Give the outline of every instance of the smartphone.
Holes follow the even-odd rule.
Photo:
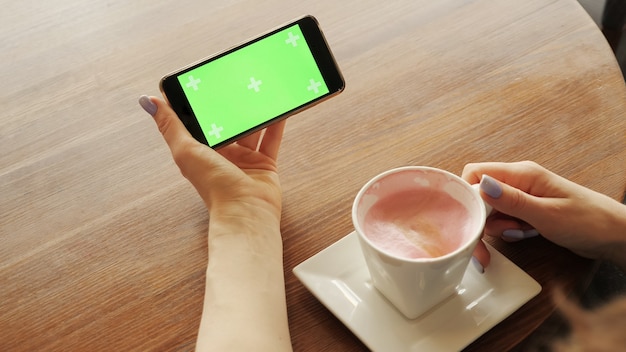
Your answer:
[[[345,82],[316,19],[311,16],[305,16],[288,24],[268,32],[244,43],[163,77],[160,82],[160,89],[168,102],[195,139],[215,149],[228,144],[340,93],[345,88]]]

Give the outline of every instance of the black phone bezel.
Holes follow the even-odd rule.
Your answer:
[[[255,132],[333,96],[343,91],[345,87],[345,82],[332,53],[315,17],[307,15],[277,28],[234,47],[200,61],[168,75],[162,78],[160,84],[160,89],[170,105],[193,137],[202,143],[215,149],[233,142],[245,136]],[[209,145],[178,80],[178,76],[187,72],[263,39],[296,24],[300,25],[303,34],[329,90],[328,93],[273,118],[263,123],[215,145]]]

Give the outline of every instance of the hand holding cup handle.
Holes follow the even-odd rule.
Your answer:
[[[483,200],[483,204],[485,208],[485,212],[487,217],[492,213],[493,209],[493,207],[489,204]],[[479,182],[478,184],[474,184],[470,186],[475,190],[480,195],[481,185]]]

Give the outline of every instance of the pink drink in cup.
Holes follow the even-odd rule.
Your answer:
[[[409,319],[414,319],[457,291],[456,287],[460,284],[475,247],[480,239],[486,218],[487,210],[477,190],[459,177],[446,171],[428,167],[413,166],[395,169],[384,172],[370,180],[358,193],[353,205],[352,218],[373,284],[393,305]]]
[[[382,198],[371,207],[365,216],[363,231],[370,241],[383,250],[397,256],[411,259],[422,258],[432,258],[442,256],[453,251],[461,246],[465,235],[458,236],[459,232],[466,233],[472,231],[472,222],[466,220],[470,218],[469,212],[463,205],[445,192],[427,187],[421,190],[412,190],[391,194]]]

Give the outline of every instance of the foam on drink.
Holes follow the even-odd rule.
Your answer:
[[[363,230],[369,240],[388,253],[407,258],[429,258],[441,256],[456,250],[463,244],[466,232],[471,231],[472,224],[468,210],[458,201],[445,192],[425,187],[420,189],[405,191],[389,195],[377,201],[369,210],[365,216]]]

